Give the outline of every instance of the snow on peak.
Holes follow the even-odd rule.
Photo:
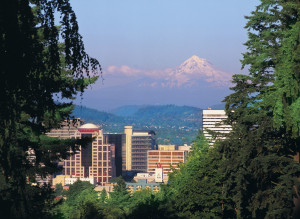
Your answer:
[[[185,61],[176,69],[178,73],[180,72],[184,72],[188,74],[198,73],[202,73],[211,72],[214,67],[205,59],[199,57],[194,55]]]
[[[194,61],[199,63],[203,63],[208,62],[207,60],[203,58],[199,58],[198,56],[194,55],[192,56],[184,62],[190,62]]]
[[[177,86],[197,84],[197,81],[204,81],[217,85],[227,85],[231,79],[231,75],[215,68],[208,60],[199,57],[195,55],[185,61],[180,65],[176,68],[174,69],[173,74],[172,74],[167,78],[166,79],[171,82],[169,83],[176,86]]]

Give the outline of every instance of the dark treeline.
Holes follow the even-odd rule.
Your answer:
[[[246,42],[247,52],[243,54],[242,66],[249,68],[249,75],[233,75],[233,93],[225,98],[225,109],[228,116],[226,123],[232,126],[232,132],[225,136],[215,132],[215,137],[226,137],[225,141],[217,140],[214,147],[210,147],[200,132],[196,138],[188,161],[170,175],[170,183],[161,187],[161,192],[154,194],[148,190],[137,192],[132,195],[127,192],[124,181],[119,178],[114,192],[108,195],[106,192],[96,193],[92,185],[81,182],[74,183],[67,192],[58,187],[55,193],[46,185],[40,187],[34,185],[36,175],[45,176],[58,170],[54,161],[66,158],[70,145],[75,150],[78,145],[86,142],[66,141],[47,138],[44,133],[59,126],[60,122],[69,117],[72,110],[72,103],[56,103],[58,97],[71,100],[98,77],[85,77],[90,70],[101,69],[97,61],[91,58],[85,53],[75,16],[67,0],[4,0],[0,8],[0,58],[2,62],[0,66],[0,94],[1,100],[0,123],[0,195],[1,217],[8,218],[244,218],[299,218],[299,189],[300,167],[299,163],[300,139],[300,41],[299,0],[261,0],[255,11],[248,17],[246,27],[250,39]],[[54,10],[61,14],[60,27],[56,26]],[[33,150],[36,156],[32,161],[28,159],[28,150]],[[62,194],[67,199],[53,200],[57,194]]]

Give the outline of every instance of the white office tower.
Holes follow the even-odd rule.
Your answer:
[[[208,130],[210,130],[221,133],[229,133],[232,129],[230,125],[225,125],[223,122],[223,120],[227,119],[227,116],[224,110],[203,110],[203,133],[206,139],[209,141],[210,145],[213,145],[215,141],[216,140],[213,140],[211,135],[208,132]],[[219,137],[219,139],[222,139],[224,137]]]

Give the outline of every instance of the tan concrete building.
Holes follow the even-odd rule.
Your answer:
[[[164,178],[168,178],[168,173],[172,171],[171,167],[175,169],[178,169],[178,165],[179,163],[183,163],[187,160],[188,151],[182,151],[176,150],[172,151],[166,150],[167,151],[161,150],[150,150],[149,149],[147,158],[148,162],[147,170],[149,174],[150,173],[155,174],[155,170],[157,167],[159,163],[162,168],[163,168],[163,174]]]
[[[56,129],[53,129],[48,133],[45,134],[50,137],[55,137],[61,139],[66,139],[75,138],[76,132],[77,134],[78,129],[83,123],[83,121],[79,118],[76,119],[68,121],[66,119],[65,121],[61,123],[60,128]]]
[[[176,146],[174,145],[158,145],[158,150],[171,151],[172,151],[176,150]]]
[[[181,151],[186,151],[190,152],[192,150],[192,146],[186,145],[182,145],[184,146],[178,146],[177,149]]]
[[[109,182],[112,177],[115,177],[115,149],[114,145],[109,144],[105,144],[103,140],[103,133],[101,129],[97,126],[91,123],[80,126],[74,136],[77,138],[90,137],[95,139],[90,144],[83,148],[80,147],[80,151],[66,159],[63,164],[63,175],[71,175],[71,177],[82,178],[96,178],[96,182],[100,185],[104,185]]]

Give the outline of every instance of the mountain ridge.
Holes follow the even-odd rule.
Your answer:
[[[125,125],[132,125],[134,129],[147,129],[154,130],[157,134],[157,142],[160,144],[175,144],[180,145],[187,144],[191,144],[195,137],[198,131],[202,126],[202,109],[196,107],[184,106],[178,106],[171,104],[167,105],[144,105],[140,106],[136,105],[132,105],[129,107],[123,106],[119,110],[119,115],[116,115],[110,112],[105,112],[81,106],[74,105],[75,107],[72,115],[80,118],[87,122],[91,122],[101,126],[105,132],[118,133],[123,133],[123,129]],[[132,110],[133,107],[135,111],[134,113],[121,112],[121,110]],[[120,115],[125,115],[131,114],[131,116],[118,116]]]

